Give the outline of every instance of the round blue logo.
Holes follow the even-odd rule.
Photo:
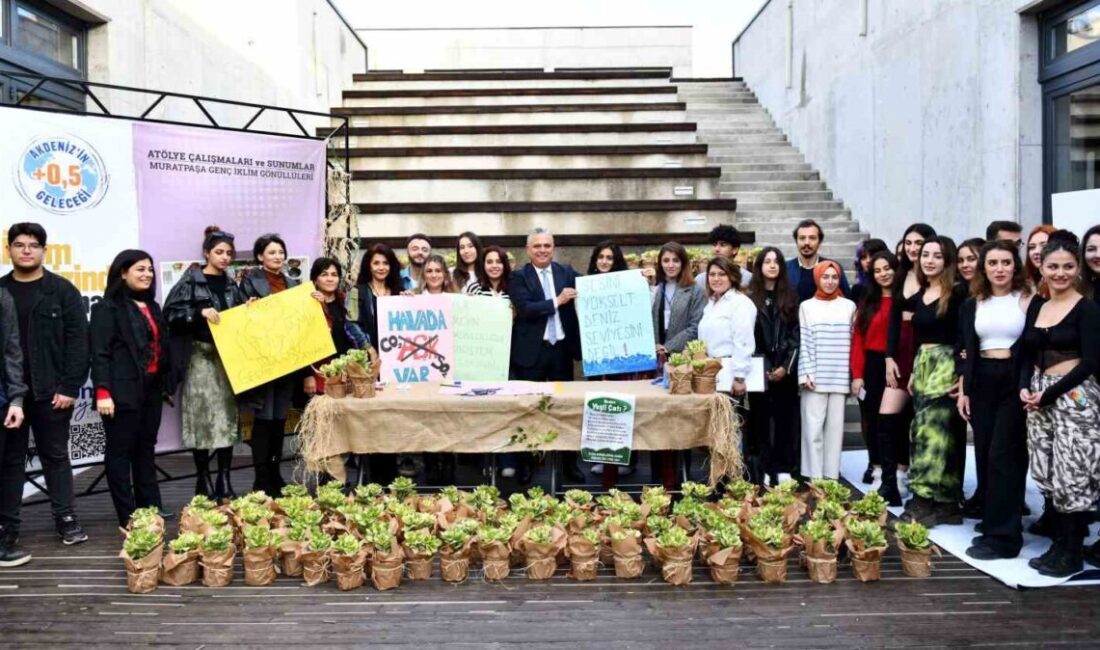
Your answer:
[[[96,206],[103,198],[108,188],[109,176],[102,159],[96,150],[82,139],[69,135],[50,134],[36,137],[31,140],[17,159],[15,171],[15,183],[24,199],[31,205],[56,214],[68,214]]]

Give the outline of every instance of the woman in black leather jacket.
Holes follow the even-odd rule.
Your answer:
[[[768,386],[765,392],[751,394],[749,416],[750,442],[747,446],[746,455],[754,451],[758,454],[758,461],[748,465],[757,467],[753,477],[758,483],[765,473],[774,485],[779,481],[789,479],[792,472],[800,463],[800,407],[796,368],[800,343],[798,315],[798,299],[787,278],[786,262],[780,250],[774,247],[765,247],[754,260],[752,280],[749,287],[749,295],[758,308],[755,330],[756,355],[763,357]]]

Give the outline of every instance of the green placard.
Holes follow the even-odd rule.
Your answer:
[[[508,376],[513,313],[509,299],[499,297],[454,295],[452,299],[452,318],[454,330],[454,378],[463,381],[506,381]]]
[[[635,396],[628,394],[586,392],[584,406],[581,437],[581,459],[586,462],[628,465],[630,461],[633,439]]]

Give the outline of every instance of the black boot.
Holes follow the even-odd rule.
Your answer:
[[[214,489],[215,500],[220,502],[224,499],[234,499],[238,496],[232,486],[230,473],[232,465],[233,451],[232,447],[216,449],[217,471]]]
[[[1083,570],[1083,560],[1082,555],[1083,537],[1078,534],[1079,522],[1082,513],[1059,513],[1057,517],[1056,534],[1056,551],[1043,560],[1036,569],[1042,575],[1061,578],[1070,576]]]
[[[250,441],[254,475],[252,491],[265,491],[269,488],[271,456],[270,421],[266,420],[256,419],[253,423],[252,435]]]
[[[884,466],[881,484],[877,492],[881,497],[887,501],[888,506],[893,507],[899,507],[903,504],[899,490],[897,481],[896,470],[887,473]]]
[[[1083,550],[1083,560],[1093,566],[1100,568],[1100,540],[1099,540]]]
[[[195,449],[193,452],[193,458],[196,469],[196,480],[195,495],[211,496],[213,492],[213,487],[211,483],[209,468],[210,454],[208,450],[203,450]]]
[[[285,431],[285,420],[272,421],[269,442],[269,450],[270,458],[268,472],[268,487],[264,489],[271,497],[278,497],[286,483],[281,474],[281,465],[283,458],[283,454]]]
[[[1054,525],[1055,511],[1052,500],[1049,497],[1044,499],[1043,511],[1038,519],[1028,527],[1028,532],[1032,534],[1047,537],[1053,537],[1054,533]]]

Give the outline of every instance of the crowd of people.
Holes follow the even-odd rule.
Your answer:
[[[847,399],[857,398],[869,461],[862,480],[910,519],[930,527],[980,519],[969,555],[984,559],[1016,557],[1021,550],[1025,484],[1028,469],[1047,502],[1031,531],[1053,539],[1048,551],[1030,562],[1042,574],[1064,576],[1100,561],[1100,543],[1083,547],[1100,493],[1100,343],[1100,225],[1079,237],[1044,224],[1025,238],[1017,222],[993,221],[984,237],[956,243],[923,223],[909,226],[896,246],[870,238],[856,250],[853,285],[841,264],[818,254],[826,233],[809,219],[792,230],[797,254],[788,260],[777,247],[764,247],[742,266],[740,233],[730,225],[716,226],[709,235],[713,256],[697,271],[683,245],[669,241],[641,271],[650,284],[658,366],[699,339],[712,357],[726,358],[733,377],[729,395],[745,417],[744,454],[750,480],[771,485],[790,479],[839,478]],[[158,305],[154,259],[142,250],[123,250],[110,266],[104,297],[93,305],[89,324],[76,287],[42,267],[48,234],[36,223],[16,223],[7,230],[12,272],[0,279],[0,332],[4,353],[0,394],[5,426],[0,438],[0,567],[24,564],[31,556],[17,546],[29,429],[33,428],[58,532],[65,545],[88,539],[75,516],[68,438],[74,403],[90,374],[106,435],[105,470],[118,521],[123,526],[135,508],[162,505],[153,457],[164,403],[180,409],[184,445],[192,450],[197,476],[195,492],[220,499],[235,496],[230,469],[246,415],[255,476],[252,488],[276,495],[285,484],[280,468],[288,413],[295,403],[324,392],[324,380],[311,366],[234,396],[209,328],[222,311],[299,285],[286,271],[287,245],[276,233],[257,237],[251,251],[255,267],[232,278],[228,266],[238,256],[234,235],[212,226],[202,235],[203,262],[188,269]],[[527,263],[514,269],[508,251],[462,232],[451,266],[423,233],[407,238],[405,266],[391,247],[377,243],[365,250],[353,283],[339,261],[324,256],[314,261],[308,275],[328,322],[338,355],[378,340],[378,297],[461,292],[511,301],[514,317],[509,375],[519,381],[571,381],[582,350],[575,303],[577,270],[555,260],[553,234],[538,228],[526,238]],[[381,484],[418,471],[414,457],[376,454],[348,460]],[[611,239],[593,248],[587,274],[629,270],[623,250]],[[428,484],[453,483],[456,463],[452,454],[425,454],[422,461]],[[499,472],[525,485],[533,478],[530,454],[502,454]],[[968,423],[973,432],[977,489],[963,495]],[[672,482],[673,452],[652,454],[653,481]],[[569,482],[585,481],[576,453],[563,454],[563,473]],[[749,393],[749,377],[757,363],[763,367],[765,391]]]

